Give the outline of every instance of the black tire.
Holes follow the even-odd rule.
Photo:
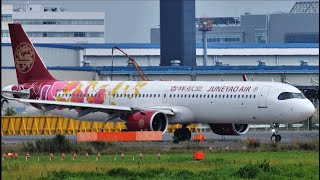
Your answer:
[[[174,136],[180,141],[184,141],[182,129],[176,129],[174,133]]]
[[[276,140],[278,144],[281,140],[281,137],[278,133],[278,135],[276,135]]]
[[[183,133],[184,137],[184,140],[190,140],[191,138],[191,131],[189,129],[185,129]]]

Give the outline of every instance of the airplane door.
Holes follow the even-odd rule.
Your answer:
[[[169,92],[167,91],[166,90],[163,94],[162,100],[165,105],[167,103],[168,95]]]
[[[47,85],[43,86],[43,87],[41,91],[39,99],[40,98],[42,100],[47,100],[48,94],[48,90],[50,89],[51,85]]]
[[[261,108],[267,108],[267,97],[271,87],[269,86],[266,86],[262,87],[262,88],[259,95],[259,102],[258,107]]]

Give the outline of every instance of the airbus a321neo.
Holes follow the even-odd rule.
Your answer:
[[[168,124],[182,124],[182,128],[175,131],[174,136],[181,140],[187,140],[191,139],[191,133],[187,126],[192,123],[204,123],[209,124],[213,132],[220,135],[242,135],[248,131],[250,123],[259,124],[270,124],[275,128],[281,123],[290,123],[305,120],[312,116],[315,110],[313,105],[300,90],[290,85],[276,82],[238,81],[223,81],[219,82],[209,81],[69,81],[57,80],[50,74],[30,40],[19,23],[9,24],[9,28],[18,83],[5,87],[2,91],[3,96],[8,99],[16,100],[33,106],[55,115],[88,121],[97,121],[124,120],[129,131],[138,131],[142,130],[167,132]],[[282,139],[276,130],[270,139],[277,143]]]

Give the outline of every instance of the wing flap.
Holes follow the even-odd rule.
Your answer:
[[[58,107],[60,107],[72,109],[82,109],[79,114],[78,116],[80,117],[85,115],[91,112],[96,111],[104,112],[109,113],[115,111],[127,112],[131,112],[132,110],[130,107],[124,106],[107,105],[99,104],[93,104],[81,103],[69,102],[53,101],[43,100],[23,99],[15,99],[19,101],[19,102],[26,103],[31,103],[40,105],[44,107],[45,107],[45,111],[52,110]]]

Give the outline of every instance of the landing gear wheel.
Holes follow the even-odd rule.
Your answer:
[[[279,143],[281,140],[281,136],[278,134],[273,134],[271,137],[271,141],[274,143]]]
[[[276,141],[279,142],[281,141],[281,137],[278,133],[276,136]]]
[[[272,131],[273,135],[271,137],[271,141],[274,143],[279,143],[281,141],[281,137],[278,133],[277,128],[279,128],[279,123],[275,123],[271,124]]]
[[[188,129],[177,129],[174,133],[174,137],[175,137],[180,141],[190,140],[191,138],[191,131]]]
[[[190,140],[191,138],[191,131],[189,129],[186,129],[183,131],[184,137],[185,140]]]
[[[179,141],[183,141],[183,135],[182,137],[183,133],[182,135],[182,129],[176,129],[174,133],[174,137],[176,137]]]

